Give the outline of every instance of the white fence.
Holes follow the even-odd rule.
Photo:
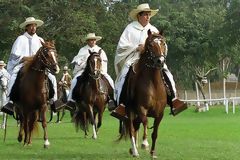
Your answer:
[[[212,104],[214,102],[223,102],[223,103],[225,106],[225,111],[228,115],[229,111],[229,104],[232,104],[232,111],[234,115],[235,113],[237,103],[238,104],[240,104],[240,97],[231,97],[229,98],[210,99],[203,99],[199,100],[201,99],[197,100],[193,99],[189,100],[181,100],[188,103],[192,102],[193,103],[197,103],[199,106],[201,102],[205,102],[206,111],[207,110],[209,110],[209,105],[207,104]]]

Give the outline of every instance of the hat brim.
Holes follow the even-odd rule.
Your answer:
[[[41,20],[35,20],[33,21],[26,21],[20,24],[19,27],[23,29],[28,25],[31,24],[35,24],[38,26],[36,27],[42,26],[44,22]]]
[[[86,37],[85,40],[86,41],[91,39],[95,39],[97,41],[101,40],[103,38],[99,36],[94,36],[96,37]]]
[[[129,17],[133,20],[137,20],[137,17],[138,13],[143,12],[151,12],[151,16],[149,17],[152,17],[156,15],[159,10],[159,9],[154,10],[150,9],[145,9],[141,10],[137,9],[133,9],[129,14]]]

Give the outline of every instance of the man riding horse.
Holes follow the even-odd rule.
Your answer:
[[[101,53],[100,56],[102,60],[102,66],[101,73],[106,79],[108,84],[109,83],[110,84],[112,92],[113,92],[114,87],[114,83],[112,79],[108,73],[107,72],[107,66],[108,60],[106,54],[103,49],[95,43],[103,38],[94,34],[96,33],[88,33],[84,40],[86,41],[87,45],[86,45],[80,49],[77,55],[73,58],[72,63],[76,65],[75,66],[73,72],[74,77],[71,83],[71,85],[70,92],[68,97],[68,101],[66,104],[68,109],[71,111],[75,108],[75,101],[72,96],[73,91],[77,83],[77,78],[81,76],[86,66],[87,60],[89,56],[90,56],[89,51],[93,52],[97,52],[98,53],[101,49]],[[113,99],[113,95],[110,95],[109,99],[109,103],[114,101],[110,101],[111,100]]]
[[[20,28],[25,30],[24,34],[19,36],[15,41],[13,45],[7,66],[7,69],[11,76],[10,81],[8,85],[8,94],[10,95],[18,74],[24,63],[23,63],[27,58],[32,56],[35,55],[44,42],[44,40],[36,34],[37,27],[38,27],[42,26],[44,22],[42,20],[36,19],[33,17],[28,17],[24,22],[19,25]],[[57,84],[56,79],[54,75],[50,73],[48,73],[48,78],[51,80],[48,82],[52,83],[53,88],[49,88],[54,90],[54,95],[52,99],[50,101],[51,106],[55,111],[56,109],[55,102],[57,99]],[[8,103],[0,110],[8,114],[13,115],[14,111],[14,107],[13,102],[9,96]]]
[[[132,10],[129,15],[134,21],[129,24],[125,29],[122,34],[118,43],[115,59],[115,71],[117,75],[117,78],[115,82],[115,91],[114,96],[118,106],[111,114],[114,117],[122,119],[126,118],[125,108],[124,104],[119,104],[119,100],[121,95],[123,85],[125,81],[126,76],[129,70],[130,66],[137,62],[139,59],[139,55],[144,49],[144,44],[147,37],[148,36],[147,31],[149,30],[156,33],[160,33],[157,28],[150,24],[150,18],[157,14],[158,10],[152,10],[147,3],[145,3],[140,5],[135,9]],[[171,93],[168,98],[170,100],[168,103],[171,107],[172,114],[175,115],[179,113],[187,108],[187,104],[182,102],[177,98],[177,94],[175,84],[173,77],[165,62],[163,68],[163,73],[166,84],[167,82],[168,89]]]

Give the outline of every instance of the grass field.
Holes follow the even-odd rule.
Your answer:
[[[194,107],[191,107],[186,111],[175,117],[169,116],[169,110],[167,109],[163,120],[160,126],[159,131],[156,148],[158,159],[163,160],[236,160],[240,159],[240,112],[238,109],[235,114],[230,113],[226,114],[223,107],[220,106],[216,107],[210,107],[210,111],[202,113],[194,113]],[[26,160],[106,160],[122,160],[133,159],[128,153],[130,146],[130,142],[129,140],[118,143],[115,142],[118,136],[118,121],[114,118],[110,117],[108,111],[106,111],[104,117],[103,125],[100,130],[97,140],[93,140],[90,133],[88,138],[84,138],[84,134],[82,131],[76,132],[74,126],[70,121],[70,117],[66,116],[62,123],[58,124],[53,123],[53,122],[48,125],[49,140],[51,144],[47,150],[43,148],[42,130],[39,124],[39,134],[34,137],[32,146],[23,147],[23,144],[17,142],[17,138],[18,128],[15,121],[11,118],[9,118],[7,131],[7,138],[5,144],[2,139],[0,142],[0,159],[3,160],[9,159]],[[150,159],[149,152],[138,149],[140,156],[138,159]],[[0,137],[3,137],[4,130],[0,129]],[[149,143],[151,143],[151,129],[149,132]],[[151,120],[149,126],[152,125]]]

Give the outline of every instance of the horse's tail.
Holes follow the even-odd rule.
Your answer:
[[[78,132],[79,128],[83,130],[83,131],[88,130],[89,122],[89,118],[87,114],[85,113],[87,112],[80,111],[78,110],[73,116],[73,120],[75,124],[75,127]]]

